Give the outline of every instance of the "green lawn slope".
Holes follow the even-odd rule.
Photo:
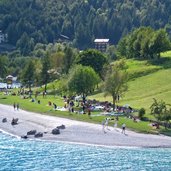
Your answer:
[[[135,108],[139,108],[144,107],[149,113],[149,108],[153,101],[153,97],[159,100],[163,100],[168,103],[171,103],[171,51],[168,52],[164,53],[161,54],[161,58],[158,62],[154,61],[147,61],[127,60],[126,63],[128,67],[128,72],[130,76],[130,79],[128,83],[128,90],[121,99],[119,103],[117,104],[121,105],[128,104]],[[90,96],[89,98],[93,99],[97,99],[103,101],[112,101],[112,99],[110,96],[104,97],[104,93],[101,93]]]

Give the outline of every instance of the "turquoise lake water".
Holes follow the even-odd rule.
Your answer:
[[[0,133],[0,170],[7,171],[59,171],[57,170],[66,171],[86,171],[90,170],[95,171],[132,171],[167,171],[171,170],[171,148],[122,148],[115,147],[111,148],[107,147],[102,147],[83,145],[65,143],[57,142],[50,142],[27,140],[22,140],[15,137],[8,135]]]

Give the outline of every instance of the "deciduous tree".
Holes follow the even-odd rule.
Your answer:
[[[163,121],[167,124],[170,122],[171,118],[171,110],[170,106],[171,106],[170,104],[165,104],[167,103],[161,100],[162,101],[157,101],[154,97],[153,101],[154,100],[151,106],[150,105],[151,114],[155,116],[154,117],[158,120],[156,121]]]
[[[83,95],[81,96],[85,97],[95,89],[95,87],[99,82],[99,77],[96,73],[92,68],[87,66],[77,65],[78,66],[74,66],[70,71],[68,81],[68,86],[69,92],[76,93],[74,94]]]
[[[86,66],[89,66],[93,68],[96,73],[98,73],[101,78],[102,78],[102,73],[104,65],[107,63],[107,59],[100,51],[92,49],[88,49],[90,50],[86,50],[82,52],[77,56],[76,63],[79,64]]]
[[[31,94],[31,85],[33,84],[35,76],[35,71],[34,62],[33,64],[32,60],[29,60],[27,64],[26,65],[26,66],[23,71],[22,76],[22,80],[23,84],[29,87],[29,90]]]
[[[7,73],[7,66],[8,60],[7,56],[0,56],[0,77],[3,78],[4,78]]]
[[[128,88],[127,85],[128,76],[126,70],[120,69],[122,68],[118,67],[123,65],[117,65],[110,69],[109,70],[106,76],[104,84],[104,88],[105,96],[107,95],[111,95],[113,100],[113,111],[115,108],[115,104],[118,97],[119,96],[121,96],[127,89]]]
[[[45,88],[44,87],[44,92],[47,92],[47,84],[50,80],[50,72],[49,74],[50,66],[50,62],[48,54],[47,53],[46,58],[45,56],[42,60],[42,65],[41,80],[42,84],[44,84]]]

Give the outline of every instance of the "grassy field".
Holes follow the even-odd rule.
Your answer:
[[[118,104],[120,105],[129,104],[133,107],[136,108],[141,108],[141,107],[145,108],[148,114],[150,112],[149,108],[153,102],[153,98],[155,98],[159,100],[163,100],[166,102],[171,104],[171,55],[171,51],[162,54],[161,63],[155,65],[150,62],[144,61],[128,60],[127,62],[128,68],[128,72],[132,75],[134,75],[134,79],[132,78],[128,83],[128,90],[122,98]],[[89,98],[93,99],[97,99],[101,101],[112,101],[112,99],[110,96],[104,97],[104,93],[101,93],[90,96]]]

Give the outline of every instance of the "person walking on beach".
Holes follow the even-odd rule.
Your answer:
[[[14,101],[13,108],[14,106],[14,111],[16,109],[16,105]]]
[[[103,120],[102,123],[102,129],[104,133],[106,133],[105,128],[105,122],[107,121]]]
[[[108,126],[110,118],[106,118],[105,121],[105,127],[109,130]]]
[[[125,133],[126,125],[124,122],[122,125],[122,133],[126,134]]]
[[[114,128],[117,128],[117,121],[115,121],[114,126]]]
[[[19,110],[19,104],[18,102],[16,106],[17,110]]]
[[[119,116],[116,116],[114,126],[114,128],[117,128],[119,118],[117,117]]]

